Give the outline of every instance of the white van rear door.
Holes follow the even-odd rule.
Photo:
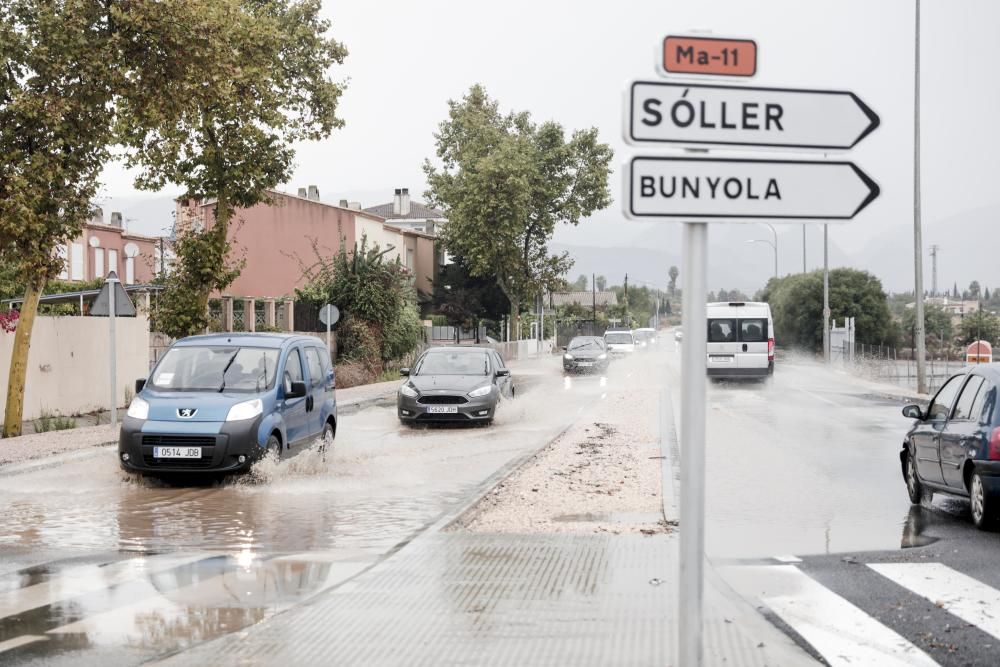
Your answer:
[[[715,318],[709,317],[708,322],[707,349],[707,369],[732,369],[738,367],[737,354],[741,351],[741,346],[738,340],[738,322],[736,318]]]
[[[737,356],[738,368],[768,368],[768,340],[769,334],[767,317],[758,318],[742,318],[738,320],[738,335],[740,346],[740,352]]]

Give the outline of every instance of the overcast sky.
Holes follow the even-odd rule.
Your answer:
[[[392,188],[405,186],[419,195],[426,187],[420,164],[433,153],[433,131],[446,114],[446,100],[459,97],[478,81],[506,108],[530,110],[537,120],[556,119],[568,129],[596,126],[616,150],[615,170],[627,156],[646,149],[627,148],[622,139],[622,93],[629,78],[655,78],[654,62],[662,36],[697,28],[722,36],[746,36],[758,41],[758,85],[852,90],[881,116],[882,126],[847,155],[880,184],[883,195],[852,222],[838,225],[831,233],[846,252],[860,252],[878,239],[899,238],[898,252],[912,252],[913,59],[914,0],[732,0],[706,1],[509,0],[501,2],[326,0],[324,11],[332,22],[332,32],[351,52],[344,66],[332,71],[333,78],[350,80],[339,110],[347,125],[325,141],[298,147],[295,176],[286,189],[317,183],[324,200],[360,199],[366,206],[390,200]],[[923,204],[927,224],[1000,204],[997,185],[1000,94],[993,63],[1000,62],[1000,4],[994,0],[922,0]],[[559,231],[558,241],[579,245],[626,244],[653,223],[625,222],[620,213],[620,177],[616,172],[611,183],[616,203],[576,229]],[[114,167],[105,174],[106,194],[116,197],[133,195],[129,175]],[[800,233],[788,227],[782,237]],[[986,284],[1000,284],[985,274]]]

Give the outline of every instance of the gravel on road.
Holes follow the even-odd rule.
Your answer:
[[[654,418],[657,413],[656,392],[611,391],[567,431],[510,476],[502,481],[459,521],[454,528],[493,533],[654,534],[671,531],[662,514],[660,446]]]

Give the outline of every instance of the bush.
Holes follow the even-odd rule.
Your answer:
[[[46,432],[72,429],[76,427],[75,420],[70,417],[66,417],[43,410],[40,416],[34,423],[34,429],[36,433],[42,433]]]

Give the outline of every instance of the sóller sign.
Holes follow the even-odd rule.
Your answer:
[[[827,150],[850,149],[879,126],[880,118],[852,92],[838,91],[691,84],[651,81],[635,81],[630,85],[626,138],[631,143],[662,143],[749,146]]]

